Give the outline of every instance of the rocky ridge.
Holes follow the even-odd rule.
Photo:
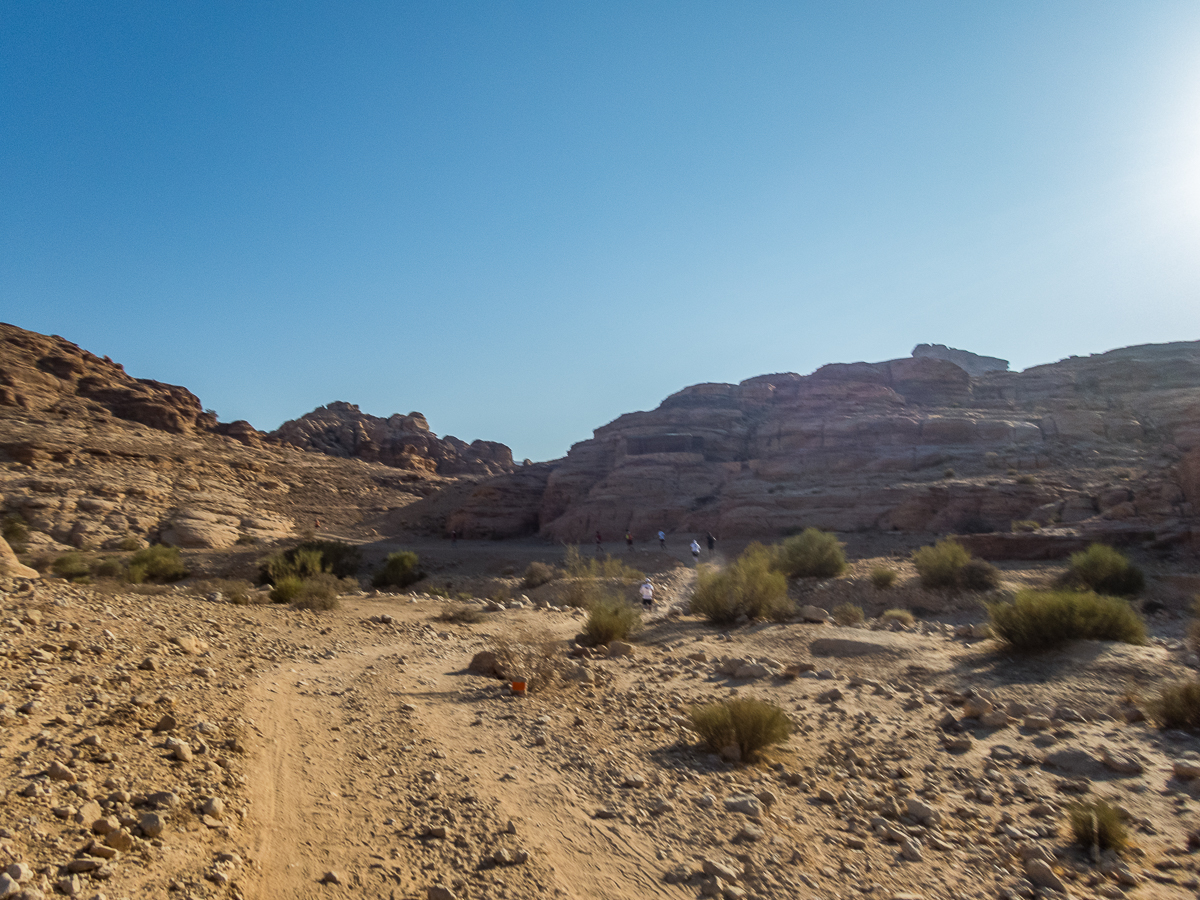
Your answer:
[[[656,410],[624,414],[552,464],[543,490],[531,480],[522,496],[510,482],[498,481],[509,520],[537,521],[540,533],[555,540],[584,541],[596,531],[615,537],[630,529],[641,540],[658,531],[713,532],[723,536],[775,536],[810,525],[837,531],[1010,532],[1015,521],[1039,530],[1042,546],[1084,535],[1115,541],[1197,542],[1200,502],[1200,341],[1126,348],[1009,373],[996,361],[960,352],[924,355],[878,363],[830,364],[807,376],[790,373],[759,376],[736,384],[696,384],[666,398]],[[468,535],[496,528],[475,503],[466,503],[452,517]],[[1004,556],[1013,546],[1001,536],[991,541],[991,555]]]

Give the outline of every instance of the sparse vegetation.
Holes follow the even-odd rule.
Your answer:
[[[775,548],[775,567],[791,578],[806,577],[835,577],[845,571],[846,563],[842,545],[833,534],[813,528],[807,528],[798,535],[786,539]]]
[[[105,557],[95,563],[92,569],[92,573],[99,577],[116,578],[122,576],[125,571],[125,567],[121,560],[111,557]]]
[[[884,566],[876,566],[870,571],[869,576],[871,582],[874,587],[881,590],[887,589],[893,586],[898,578],[898,571]]]
[[[1023,651],[1044,650],[1075,639],[1107,640],[1135,644],[1146,644],[1146,629],[1143,620],[1126,601],[1089,592],[1023,590],[1012,601],[987,604],[993,635],[1006,643],[1013,649]]]
[[[16,545],[22,545],[28,540],[29,530],[26,522],[19,516],[11,514],[4,518],[0,526],[0,532],[5,540],[16,549]]]
[[[90,567],[81,554],[76,552],[68,552],[56,557],[51,565],[51,571],[58,576],[72,581],[86,577],[90,574]]]
[[[922,547],[913,553],[912,558],[922,584],[925,588],[940,589],[963,587],[962,576],[963,569],[972,559],[968,551],[952,538],[945,538],[935,545]]]
[[[189,586],[189,591],[199,597],[206,597],[218,592],[226,602],[236,606],[249,605],[255,602],[262,603],[262,595],[256,593],[251,582],[243,579],[223,578],[209,578],[196,581]]]
[[[484,611],[475,605],[457,604],[445,609],[436,617],[438,621],[453,624],[476,624],[485,618]]]
[[[120,540],[118,547],[119,550],[129,552],[136,551],[143,548],[143,540],[133,535],[127,535]]]
[[[640,581],[645,577],[643,573],[627,565],[620,559],[607,554],[603,557],[584,557],[575,545],[566,548],[564,560],[564,569],[567,575],[574,578],[605,579],[617,579],[625,581]]]
[[[745,763],[754,762],[762,750],[771,745],[786,741],[793,730],[792,722],[781,708],[768,702],[751,698],[735,698],[730,700],[692,707],[689,712],[692,728],[712,750]]]
[[[1124,555],[1109,546],[1097,543],[1070,557],[1070,576],[1073,581],[1098,593],[1119,596],[1135,596],[1144,588],[1145,579],[1141,570],[1130,563]]]
[[[1128,835],[1124,822],[1125,817],[1120,809],[1103,799],[1098,798],[1072,805],[1068,812],[1069,825],[1075,843],[1086,849],[1101,851],[1109,850],[1120,851],[1128,845]]]
[[[916,620],[912,612],[906,609],[898,608],[893,608],[886,611],[880,615],[880,621],[886,626],[890,626],[897,625],[905,627],[910,627],[914,625]]]
[[[588,617],[582,630],[588,642],[593,645],[606,644],[614,640],[625,640],[632,636],[640,629],[642,622],[640,610],[618,597],[609,597],[599,598],[590,605]]]
[[[331,574],[337,578],[355,576],[361,564],[361,552],[358,547],[340,542],[309,540],[286,551],[269,556],[260,563],[260,584],[277,584],[279,579],[290,576],[308,579],[323,573]]]
[[[1162,688],[1157,697],[1148,704],[1148,712],[1161,729],[1200,730],[1200,681],[1193,680],[1166,685]]]
[[[290,603],[298,598],[303,588],[303,579],[296,575],[286,575],[279,578],[275,583],[270,593],[271,600],[276,603]]]
[[[567,662],[564,652],[565,644],[548,631],[524,631],[497,637],[491,649],[497,657],[499,668],[512,679],[524,680],[530,693],[549,691],[563,684],[567,668]]]
[[[405,588],[425,577],[425,573],[419,569],[419,558],[416,553],[409,551],[401,551],[392,553],[387,556],[383,565],[376,573],[373,579],[374,587],[388,587]]]
[[[125,575],[129,582],[138,584],[148,581],[163,583],[177,581],[186,577],[189,573],[183,562],[178,548],[159,544],[151,546],[138,551],[130,558]]]
[[[837,624],[844,627],[849,627],[859,625],[865,623],[865,614],[863,610],[860,606],[848,603],[843,603],[831,610],[831,615]]]
[[[1040,530],[1041,526],[1037,521],[1031,520],[1015,520],[1011,522],[1011,531],[1014,533],[1031,533]]]
[[[999,586],[999,571],[993,565],[986,561],[972,558],[959,569],[958,584],[962,589],[979,592],[993,590]]]
[[[697,575],[696,586],[690,602],[691,611],[718,625],[730,625],[744,617],[748,620],[763,619],[785,621],[794,615],[795,607],[787,595],[787,585],[785,576],[774,568],[774,554],[759,543],[750,545],[734,563],[722,570],[702,566]]]
[[[1034,485],[1038,484],[1038,479],[1034,476],[1030,474],[1021,474],[1016,479],[1016,483],[1024,485]]]
[[[548,583],[561,575],[556,567],[537,561],[533,561],[526,567],[521,585],[527,589],[532,589]]]

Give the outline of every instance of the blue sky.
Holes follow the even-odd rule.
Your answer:
[[[520,458],[551,459],[621,413],[650,407],[687,384],[908,355],[917,342],[938,342],[1010,359],[1016,368],[1135,343],[1200,339],[1200,6],[1192,2],[745,2],[109,3],[0,1],[0,320],[66,338],[123,363],[131,374],[186,385],[225,421],[244,418],[265,431],[331,400],[348,400],[377,415],[422,410],[437,433],[505,441]]]

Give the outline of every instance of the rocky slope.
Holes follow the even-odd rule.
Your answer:
[[[1036,522],[1043,546],[1058,536],[1077,540],[1081,531],[1111,539],[1195,540],[1200,488],[1200,342],[1138,346],[1009,373],[1006,362],[923,344],[912,358],[877,363],[832,364],[806,376],[790,373],[759,376],[737,384],[697,384],[668,397],[655,411],[629,413],[601,428],[553,465],[543,491],[531,479],[523,495],[506,480],[500,493],[508,520],[537,521],[541,534],[556,540],[584,540],[597,531],[614,538],[630,528],[640,540],[658,531],[711,531],[724,536],[774,536],[809,525],[841,531],[1010,532],[1013,522]],[[478,503],[464,505],[451,517],[469,532],[483,519]],[[985,549],[995,557],[1009,553],[1011,540],[995,536]]]
[[[275,442],[245,422],[222,424],[185,388],[130,377],[117,363],[94,356],[65,340],[0,324],[0,517],[27,531],[30,550],[55,550],[66,546],[114,549],[161,541],[184,547],[220,548],[278,538],[309,529],[356,528],[368,536],[374,527],[385,527],[390,513],[458,481],[436,473],[439,467],[482,472],[504,471],[512,456],[502,444],[483,447],[493,461],[485,462],[466,445],[449,438],[443,443],[421,428],[405,459],[390,458],[408,472],[386,464],[307,452]]]

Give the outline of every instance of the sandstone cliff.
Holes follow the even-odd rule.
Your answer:
[[[629,529],[644,539],[660,528],[689,532],[710,530],[722,536],[776,536],[810,525],[841,531],[1011,532],[1013,522],[1029,521],[1078,541],[1080,534],[1186,540],[1196,522],[1200,437],[1200,342],[1133,347],[1009,373],[1006,362],[965,354],[961,358],[981,375],[931,353],[880,363],[832,364],[806,376],[790,373],[761,376],[736,384],[700,384],[671,395],[656,410],[626,414],[601,428],[554,464],[540,497],[533,485],[522,501],[509,490],[502,495],[509,517],[534,508],[541,533],[556,540],[584,540],[597,530],[614,537]],[[450,518],[469,530],[479,504],[467,504]]]
[[[419,412],[382,418],[363,413],[356,405],[335,401],[296,420],[290,420],[268,436],[271,440],[334,456],[377,462],[396,468],[441,475],[492,475],[512,471],[514,467],[511,450],[502,443],[477,440],[469,444],[452,436],[440,439],[432,433],[425,417]]]

